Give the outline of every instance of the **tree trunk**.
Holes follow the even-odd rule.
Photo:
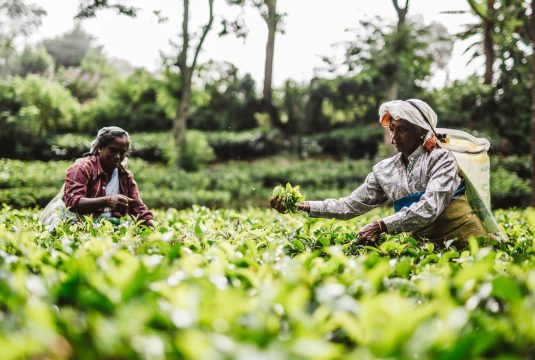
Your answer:
[[[484,39],[485,67],[484,84],[488,85],[492,84],[493,76],[493,66],[495,59],[495,55],[493,42],[494,12],[494,0],[487,0],[487,14],[485,18],[483,18],[484,34]]]
[[[532,190],[530,206],[535,207],[535,37],[532,37],[532,45],[533,49],[532,60],[532,93],[531,116],[531,161],[532,183]],[[531,5],[531,28],[535,30],[535,0],[532,0]]]
[[[405,5],[403,8],[398,5],[398,0],[391,0],[394,6],[398,15],[397,30],[398,35],[403,31],[404,31],[403,27],[405,26],[406,16],[408,12],[409,0],[405,0]],[[386,93],[386,97],[387,101],[396,100],[398,96],[398,71],[397,66],[393,71],[390,79],[388,79],[389,83],[388,89]],[[396,153],[396,149],[391,143],[390,132],[388,128],[384,128],[383,137],[384,149],[387,155],[392,155]]]
[[[177,105],[176,113],[173,125],[173,135],[175,147],[175,162],[177,166],[180,166],[181,160],[186,143],[187,119],[191,97],[191,79],[192,69],[188,68],[182,72],[182,85],[180,101]]]
[[[268,38],[266,46],[265,71],[264,73],[263,96],[265,100],[271,102],[272,98],[272,88],[273,66],[274,52],[275,38],[277,27],[278,20],[276,12],[276,0],[267,0],[266,4],[268,8],[268,16],[266,20],[267,25],[268,29]]]

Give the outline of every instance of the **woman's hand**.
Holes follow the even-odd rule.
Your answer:
[[[379,220],[368,224],[357,233],[357,239],[361,241],[361,242],[365,242],[375,244],[379,239],[381,233],[386,232],[382,229],[386,229],[386,225],[381,221],[383,220]]]
[[[270,200],[270,204],[271,208],[272,208],[280,213],[284,213],[285,208],[284,203],[284,201],[279,197],[272,196]]]
[[[122,194],[116,194],[118,195],[113,195],[108,197],[107,200],[107,204],[106,204],[111,210],[115,210],[122,211],[127,209],[129,205],[129,203],[134,200]]]
[[[155,228],[155,224],[153,220],[151,219],[149,219],[145,221],[145,225],[153,229]]]
[[[284,213],[285,209],[285,205],[283,200],[279,197],[278,197],[273,196],[270,200],[270,207],[274,209],[280,213]],[[310,207],[308,203],[306,202],[302,202],[296,204],[297,209],[301,211],[310,212]]]

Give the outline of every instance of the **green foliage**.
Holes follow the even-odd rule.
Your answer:
[[[471,52],[474,58],[490,55],[481,49],[486,35],[484,34],[485,22],[490,24],[490,33],[488,38],[491,43],[493,75],[490,86],[477,91],[474,80],[466,84],[459,83],[456,90],[452,89],[452,94],[456,91],[463,92],[462,87],[466,85],[471,88],[471,92],[479,98],[478,102],[472,104],[473,108],[462,111],[457,107],[458,103],[446,100],[454,111],[460,115],[478,123],[481,129],[493,129],[499,136],[499,151],[505,154],[524,154],[530,151],[529,133],[530,129],[531,80],[532,73],[531,50],[530,45],[533,39],[530,21],[531,9],[527,1],[506,1],[498,0],[491,2],[471,0],[472,8],[479,19],[478,23],[466,25],[466,30],[458,35],[462,40],[475,39],[465,52]],[[494,10],[488,11],[487,4],[492,4]]]
[[[133,171],[143,199],[151,207],[168,208],[166,207],[187,208],[194,204],[199,204],[215,208],[228,207],[266,206],[266,199],[270,197],[275,186],[289,182],[300,185],[300,190],[307,195],[308,200],[345,197],[361,184],[372,169],[373,162],[369,160],[351,160],[335,161],[331,159],[321,160],[301,160],[273,157],[256,161],[219,163],[208,166],[197,172],[186,172],[173,166],[145,162],[135,158],[129,160],[128,167]],[[38,205],[44,207],[61,186],[67,168],[72,162],[67,161],[47,162],[24,162],[12,160],[1,160],[0,165],[0,203],[4,202],[15,207],[34,206]],[[507,161],[501,160],[491,166],[491,196],[493,207],[517,207],[526,206],[530,196],[530,180],[507,168]],[[133,139],[134,153],[144,149],[135,147],[142,144],[139,140]],[[84,147],[79,151],[86,152],[88,148]],[[172,152],[172,141],[168,145]]]
[[[204,85],[201,97],[194,101],[191,113],[188,117],[188,127],[208,131],[238,131],[251,129],[258,126],[255,114],[260,111],[260,104],[255,91],[255,83],[250,74],[240,76],[236,67],[228,62],[220,63],[208,62],[199,69],[201,80]]]
[[[359,126],[377,122],[377,109],[382,98],[381,93],[383,89],[378,86],[377,79],[371,79],[368,73],[360,73],[355,76],[345,77],[338,77],[334,79],[312,79],[308,90],[308,98],[306,103],[304,124],[301,125],[301,132],[308,133],[319,133],[327,131],[337,126]],[[285,96],[291,96],[292,91],[288,88]]]
[[[253,130],[236,132],[224,131],[206,133],[208,141],[213,148],[218,159],[223,160],[235,160],[253,158],[272,155],[283,149],[285,144],[282,140],[280,132],[273,129],[265,128],[258,128]]]
[[[309,136],[308,139],[315,142],[320,146],[322,154],[327,154],[335,156],[339,158],[351,158],[355,159],[368,158],[372,158],[377,154],[378,145],[382,139],[383,131],[381,127],[375,124],[371,126],[366,126],[354,125],[348,128],[339,128],[326,132]]]
[[[181,155],[180,162],[180,166],[187,171],[199,171],[203,165],[213,160],[214,158],[214,153],[204,134],[198,131],[191,130],[186,133],[186,145]],[[173,159],[173,157],[170,157],[170,164],[176,163]]]
[[[449,86],[434,92],[432,102],[436,104],[436,111],[439,117],[439,126],[479,131],[482,135],[491,139],[495,151],[504,154],[524,154],[529,152],[529,134],[530,100],[530,84],[525,78],[529,75],[528,68],[524,67],[521,81],[512,76],[496,86],[483,85],[478,77],[472,76],[465,80],[458,80]],[[510,126],[513,121],[515,126]]]
[[[37,76],[30,76],[23,78],[18,78],[14,80],[13,85],[17,92],[24,106],[36,108],[36,119],[40,134],[61,133],[73,129],[76,118],[78,114],[79,106],[78,102],[62,87],[56,83]]]
[[[518,207],[524,207],[529,206],[531,190],[531,185],[529,181],[521,178],[513,172],[508,171],[504,168],[496,168],[491,174],[491,184],[492,204],[497,207],[507,208],[515,206]]]
[[[97,98],[87,103],[84,107],[82,117],[83,122],[82,127],[85,132],[94,133],[103,126],[115,125],[121,127],[130,132],[139,131],[157,131],[171,128],[172,121],[166,112],[164,106],[159,101],[162,90],[162,83],[148,72],[139,68],[126,79],[118,79],[100,93]]]
[[[284,213],[297,213],[297,203],[304,202],[305,198],[299,190],[299,186],[292,187],[290,183],[286,183],[285,187],[281,185],[276,186],[273,190],[272,196],[280,199],[283,203],[284,209]]]
[[[363,181],[372,165],[366,161],[344,161],[336,164],[331,161],[312,161],[298,162],[281,159],[268,159],[252,163],[232,162],[225,165],[214,165],[197,172],[189,172],[170,166],[151,164],[133,158],[128,165],[134,174],[144,201],[151,207],[168,207],[185,208],[197,203],[212,207],[234,206],[241,207],[264,204],[276,185],[288,182],[299,183],[301,188],[310,198],[338,197],[348,194],[354,189],[355,184]],[[53,162],[24,162],[12,160],[5,160],[0,163],[0,189],[6,189],[0,195],[0,201],[17,207],[38,205],[44,207],[51,198],[52,193],[59,191],[67,168],[72,163],[67,161]],[[313,167],[314,177],[307,175]],[[40,179],[45,172],[47,179]]]
[[[54,68],[54,60],[42,45],[34,48],[26,46],[22,52],[19,56],[18,63],[18,69],[17,73],[21,76],[26,76],[30,74],[42,75],[46,75],[50,73]]]
[[[80,66],[66,68],[62,67],[56,71],[56,79],[61,83],[82,103],[89,100],[97,97],[100,90],[111,82],[116,81],[120,70],[115,68],[110,64],[108,59],[98,49],[90,48],[85,55],[81,62]]]
[[[17,74],[19,70],[18,57],[16,46],[21,38],[30,36],[41,24],[41,19],[46,13],[44,8],[25,0],[12,0],[3,2],[0,6],[0,62],[3,66],[0,66],[0,79],[4,79]]]
[[[94,37],[87,33],[82,27],[80,23],[78,23],[70,30],[61,35],[51,39],[47,39],[42,42],[47,51],[54,59],[57,68],[62,67],[76,67],[80,66],[84,57],[91,47],[94,40]]]
[[[47,232],[37,223],[35,211],[0,209],[0,262],[1,266],[0,303],[3,319],[0,323],[0,341],[5,359],[32,358],[136,359],[157,358],[256,358],[271,357],[279,359],[390,358],[410,359],[501,358],[529,359],[533,349],[535,288],[533,282],[534,227],[535,217],[532,211],[503,211],[496,214],[508,237],[507,242],[497,243],[483,239],[471,239],[469,248],[461,249],[448,244],[443,250],[429,243],[419,242],[405,234],[383,237],[377,249],[363,246],[354,241],[354,231],[384,213],[377,212],[346,222],[285,215],[262,209],[212,211],[198,206],[186,211],[169,210],[156,212],[157,228],[153,231],[131,223],[115,228],[109,223],[62,224],[54,233]]]
[[[408,98],[421,97],[424,91],[423,86],[431,73],[432,65],[443,63],[442,57],[449,57],[452,49],[452,43],[445,30],[436,31],[437,24],[425,25],[420,23],[415,19],[407,19],[404,24],[387,23],[384,19],[377,17],[370,20],[361,21],[359,28],[354,30],[354,40],[345,43],[345,60],[342,66],[350,73],[359,74],[377,90],[372,93],[381,102],[392,95],[385,93],[393,83],[398,85],[397,98]],[[338,66],[330,62],[332,70],[337,70]]]
[[[12,81],[0,83],[0,125],[3,129],[0,133],[0,140],[3,144],[1,152],[2,156],[14,157],[39,158],[50,155],[43,153],[47,138],[53,134],[69,131],[73,128],[78,115],[79,105],[69,92],[55,82],[32,75],[25,78],[16,78]]]

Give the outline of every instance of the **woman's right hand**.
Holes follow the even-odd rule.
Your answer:
[[[270,207],[274,209],[280,213],[285,213],[285,205],[283,200],[279,197],[277,197],[273,196],[270,200]],[[302,202],[296,204],[297,209],[301,211],[310,212],[310,207],[308,203],[306,202]]]
[[[285,209],[284,202],[280,197],[273,196],[270,200],[270,204],[271,208],[272,208],[280,213],[284,213]]]
[[[113,210],[117,210],[121,211],[127,209],[129,205],[129,203],[134,200],[122,194],[116,194],[118,195],[113,195],[108,197],[107,200],[107,207],[108,207]]]

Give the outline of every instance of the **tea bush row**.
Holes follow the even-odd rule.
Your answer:
[[[378,142],[381,140],[382,128],[355,128],[337,129],[319,134],[305,135],[297,137],[287,137],[275,129],[256,128],[252,130],[236,132],[227,131],[213,132],[203,132],[196,130],[189,131],[205,138],[218,161],[246,159],[253,159],[283,153],[293,153],[305,157],[321,155],[329,155],[341,158],[371,158],[377,153]],[[84,134],[65,134],[52,137],[47,141],[41,140],[32,142],[41,146],[41,150],[32,150],[33,159],[41,160],[71,160],[81,156],[88,151],[92,137]],[[147,161],[169,163],[173,157],[173,140],[170,132],[154,132],[152,133],[132,133],[133,151],[133,156]],[[199,148],[198,144],[193,144],[198,152],[206,152],[204,148]],[[25,155],[24,159],[32,159]],[[4,154],[9,157],[13,155]]]
[[[385,236],[377,248],[361,245],[354,241],[354,232],[368,222],[384,214],[384,208],[350,221],[319,220],[300,215],[282,215],[270,210],[212,210],[197,206],[185,211],[156,211],[157,227],[155,231],[129,223],[115,229],[110,223],[63,224],[53,233],[46,232],[37,221],[35,211],[0,209],[0,345],[3,359],[37,358],[132,359],[192,358],[231,359],[335,359],[344,358],[457,359],[488,358],[527,359],[532,355],[535,343],[535,273],[533,269],[535,214],[532,210],[496,211],[497,220],[508,236],[508,241],[499,243],[483,239],[472,239],[467,249],[457,248],[448,242],[444,248],[418,241],[406,235]]]
[[[345,160],[341,161],[323,160],[299,160],[274,157],[250,162],[230,162],[215,164],[196,172],[188,172],[161,164],[150,164],[137,159],[129,160],[129,167],[134,173],[144,200],[150,207],[165,208],[185,208],[198,204],[216,208],[225,207],[266,206],[272,191],[275,186],[289,182],[294,185],[299,185],[307,199],[335,198],[348,195],[363,182],[373,165],[372,161],[364,160]],[[23,207],[44,206],[60,188],[66,171],[71,162],[67,161],[49,162],[7,160],[0,160],[0,203],[5,203],[18,208]],[[521,177],[513,170],[508,170],[503,164],[508,164],[501,160],[492,164],[491,190],[493,206],[502,208],[527,206],[530,198],[530,180]]]

